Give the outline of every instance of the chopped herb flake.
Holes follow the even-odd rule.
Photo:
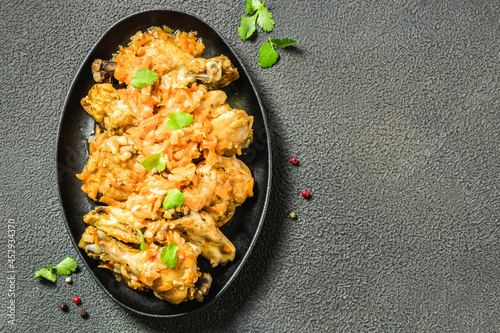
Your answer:
[[[164,247],[162,248],[162,252],[160,255],[161,260],[163,261],[165,265],[171,268],[175,267],[178,261],[178,259],[177,255],[179,247],[175,244],[171,242],[172,243],[169,243],[168,247]]]
[[[184,202],[185,198],[183,193],[176,189],[171,189],[167,194],[163,200],[162,205],[165,210],[181,206]]]
[[[166,166],[165,165],[166,161],[165,160],[162,156],[161,154],[153,154],[149,156],[142,162],[143,166],[150,171],[154,169],[160,172],[164,170]]]
[[[169,128],[175,130],[181,129],[190,125],[192,125],[191,124],[193,120],[193,116],[189,114],[182,112],[174,112],[169,115],[166,125]]]
[[[158,77],[157,73],[149,69],[140,69],[135,71],[131,81],[131,85],[136,88],[143,88],[147,85],[152,85],[158,78]]]

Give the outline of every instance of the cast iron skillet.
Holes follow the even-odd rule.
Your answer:
[[[60,120],[57,150],[58,181],[60,200],[66,219],[66,226],[72,237],[73,245],[78,248],[82,260],[97,282],[112,299],[125,308],[135,313],[152,317],[174,317],[183,315],[204,307],[211,303],[225,291],[241,269],[256,241],[263,222],[269,199],[271,182],[271,147],[268,127],[264,110],[252,82],[238,58],[216,31],[199,19],[188,14],[165,10],[156,10],[137,13],[125,18],[118,22],[107,31],[92,49],[76,75],[66,99]],[[97,205],[80,190],[81,182],[74,175],[81,172],[88,159],[87,137],[93,132],[95,125],[94,119],[81,108],[80,101],[94,84],[91,73],[91,62],[97,58],[110,59],[112,54],[117,51],[119,45],[127,45],[131,36],[140,30],[144,31],[150,27],[163,25],[186,31],[197,31],[199,37],[203,38],[206,50],[203,56],[208,58],[222,54],[226,55],[239,70],[240,78],[225,88],[230,106],[244,110],[254,117],[254,143],[239,156],[250,168],[255,179],[254,197],[250,198],[239,208],[231,221],[222,228],[223,233],[234,243],[237,253],[234,261],[223,267],[211,268],[200,255],[199,266],[201,271],[210,273],[214,279],[209,293],[201,304],[195,300],[174,305],[156,298],[151,291],[143,292],[133,290],[127,287],[124,282],[117,282],[110,270],[98,268],[98,261],[89,258],[77,245],[87,225],[83,222],[82,217]]]

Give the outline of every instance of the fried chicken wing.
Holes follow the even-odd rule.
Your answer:
[[[106,129],[111,129],[120,134],[122,134],[125,130],[131,126],[138,126],[142,120],[153,116],[153,104],[142,98],[136,95],[128,89],[120,89],[116,90],[110,83],[101,83],[93,86],[86,97],[81,100],[82,107],[99,123]]]
[[[222,91],[218,90],[205,93],[201,108],[208,110],[208,118],[210,119],[211,127],[210,133],[216,136],[219,143],[223,143],[218,147],[217,152],[226,156],[230,156],[236,153],[241,154],[241,149],[247,148],[252,141],[253,137],[253,132],[252,128],[253,122],[253,117],[248,115],[245,111],[231,108],[226,101],[227,95]]]
[[[234,259],[235,253],[235,247],[223,233],[219,230],[211,216],[205,212],[197,213],[192,211],[186,216],[180,218],[167,220],[161,220],[157,223],[140,219],[133,215],[129,210],[113,207],[99,206],[93,211],[84,216],[84,221],[89,224],[106,233],[106,234],[123,242],[135,244],[140,244],[142,239],[137,233],[135,229],[141,229],[147,239],[154,239],[155,242],[162,245],[168,245],[168,235],[169,231],[174,229],[180,231],[185,239],[201,248],[201,254],[210,261],[211,265],[215,267],[219,264],[223,265]]]
[[[242,204],[247,198],[253,196],[253,190],[254,180],[248,167],[240,160],[235,156],[229,157],[219,156],[216,162],[212,167],[204,162],[199,163],[196,169],[197,178],[196,183],[189,186],[184,190],[184,195],[186,199],[185,203],[191,210],[196,211],[203,209],[209,213],[219,227],[227,223],[233,216],[236,208]]]
[[[155,235],[155,240],[160,243],[164,244],[168,230],[179,230],[185,239],[201,248],[201,254],[210,261],[210,264],[214,267],[220,264],[224,265],[229,261],[234,259],[236,250],[234,246],[229,240],[218,228],[210,215],[204,212],[199,213],[191,212],[187,216],[177,219],[167,221]]]
[[[83,181],[82,190],[92,199],[108,204],[113,204],[117,201],[123,201],[127,199],[130,194],[137,190],[139,180],[147,176],[147,171],[141,164],[135,148],[131,145],[126,136],[110,135],[110,132],[100,133],[99,127],[97,128],[94,141],[90,143],[90,154],[87,164],[82,172],[76,176]]]
[[[253,126],[253,117],[247,115],[246,111],[235,109],[231,109],[231,110],[211,120],[212,129],[211,133],[215,135],[219,142],[227,142],[227,145],[220,152],[226,156],[230,156],[236,153],[241,154],[241,149],[247,148],[252,141],[253,137],[252,124]]]
[[[192,82],[197,80],[206,85],[208,89],[218,89],[227,85],[239,77],[238,71],[227,57],[222,55],[208,59],[196,57],[197,52],[190,52],[184,49],[178,39],[172,35],[166,34],[158,28],[153,28],[146,34],[139,32],[131,38],[131,45],[127,48],[122,49],[115,58],[116,64],[114,71],[114,75],[117,80],[129,84],[136,70],[143,68],[148,68],[155,71],[160,77],[174,70],[180,69],[189,76]],[[102,72],[101,67],[98,72]],[[100,75],[95,75],[100,79]]]
[[[110,269],[119,277],[124,279],[131,288],[141,290],[147,288],[152,289],[157,297],[176,304],[192,299],[204,296],[195,285],[201,274],[198,270],[196,258],[200,251],[199,247],[184,241],[178,232],[172,231],[166,234],[166,241],[175,243],[179,247],[178,254],[179,260],[174,268],[167,267],[160,258],[162,248],[153,243],[149,245],[147,250],[142,252],[123,243],[109,236],[104,232],[93,227],[89,226],[85,231],[78,246],[85,250],[88,255],[104,262],[101,267]]]
[[[134,216],[130,211],[115,207],[99,206],[92,211],[84,216],[84,222],[93,226],[113,237],[123,242],[129,243],[140,244],[141,240],[135,229],[141,229],[147,226],[147,222],[142,221]]]
[[[217,182],[217,189],[221,189],[228,186],[230,189],[227,194],[219,190],[214,193],[205,208],[216,222],[217,226],[221,227],[227,223],[233,216],[237,207],[243,204],[246,199],[253,196],[253,192],[254,180],[248,167],[240,160],[234,157],[221,157],[219,162],[214,166],[219,170]]]

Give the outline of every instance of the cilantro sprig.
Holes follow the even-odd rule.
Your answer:
[[[185,199],[184,194],[178,190],[176,189],[171,189],[164,198],[162,204],[163,208],[167,210],[172,208],[179,207],[184,203]]]
[[[274,45],[282,49],[292,44],[296,43],[296,41],[292,39],[286,38],[281,39],[273,38],[268,38],[270,43],[264,43],[259,50],[259,56],[258,61],[262,68],[267,68],[273,66],[277,61],[279,57],[278,53],[274,48]]]
[[[179,248],[176,244],[171,242],[172,243],[169,243],[167,247],[163,247],[160,256],[161,260],[163,261],[165,265],[171,268],[175,267],[178,261],[177,253]]]
[[[141,237],[141,241],[140,248],[141,252],[144,252],[146,249],[145,239],[143,234],[141,230],[142,229],[136,228],[136,230],[137,234]]]
[[[146,169],[150,171],[154,169],[160,172],[166,169],[166,161],[161,154],[153,154],[149,156],[142,162],[142,164]]]
[[[251,15],[253,16],[248,16],[242,15],[240,25],[237,30],[242,40],[245,40],[252,36],[256,29],[256,22],[264,31],[269,32],[273,30],[275,22],[273,19],[273,15],[265,5],[265,0],[262,3],[258,0],[246,0],[245,14]],[[274,46],[281,48],[284,48],[291,44],[297,43],[295,40],[288,38],[279,39],[275,38],[269,38],[269,43],[262,44],[259,50],[259,54],[258,61],[262,68],[267,68],[272,66],[277,62],[279,55]]]
[[[44,278],[52,282],[56,282],[56,275],[51,271],[55,268],[57,275],[68,275],[72,272],[76,271],[77,265],[76,261],[70,257],[66,257],[65,259],[55,266],[48,265],[46,266],[50,269],[42,268],[36,271],[34,277],[39,277]]]
[[[261,4],[259,0],[246,0],[246,5],[245,14],[251,15],[253,16],[248,16],[242,15],[240,25],[237,30],[242,40],[248,39],[255,32],[256,28],[256,22],[265,32],[271,32],[273,29],[275,23],[272,14],[267,7],[264,6],[265,0]]]
[[[36,271],[34,277],[41,277],[46,279],[52,282],[56,282],[56,276],[53,272],[52,274],[52,269],[49,270],[45,268],[43,268]]]
[[[169,129],[177,130],[182,128],[187,127],[191,124],[193,120],[193,116],[187,113],[181,112],[172,112],[169,116],[166,125]]]
[[[269,38],[270,44],[276,46],[282,49],[285,48],[290,45],[296,43],[296,40],[295,40],[288,38],[279,39],[277,38]]]
[[[152,85],[158,78],[158,74],[155,72],[149,69],[139,69],[135,71],[131,81],[131,85],[136,88],[143,88],[147,85]]]

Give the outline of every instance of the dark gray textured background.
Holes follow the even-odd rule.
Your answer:
[[[371,331],[500,332],[500,231],[499,76],[500,6],[498,1],[293,1],[267,0],[277,22],[272,35],[260,30],[253,40],[242,42],[236,32],[245,1],[182,1],[162,2],[140,1],[77,1],[19,1],[1,2],[1,129],[0,216],[4,226],[0,235],[1,268],[0,331],[13,330],[6,322],[6,221],[16,220],[16,328],[19,332],[176,331],[242,332],[247,331]],[[222,34],[247,68],[267,109],[274,140],[274,191],[261,237],[240,276],[213,306],[194,315],[172,320],[148,320],[125,312],[105,295],[83,266],[70,287],[60,277],[54,286],[32,278],[34,271],[47,263],[55,264],[67,255],[80,259],[65,228],[56,187],[55,153],[58,121],[68,89],[82,61],[99,37],[117,20],[144,9],[174,9],[199,16]],[[257,63],[258,48],[269,36],[296,38],[297,48],[279,51],[281,60],[273,68],[262,70]],[[91,317],[82,321],[73,305],[67,314],[56,308],[59,300],[69,300],[76,295],[80,296]],[[301,189],[309,189],[313,196],[307,201],[300,197]],[[288,163],[291,156],[300,158],[298,168]],[[289,211],[297,212],[297,220],[288,218]]]

